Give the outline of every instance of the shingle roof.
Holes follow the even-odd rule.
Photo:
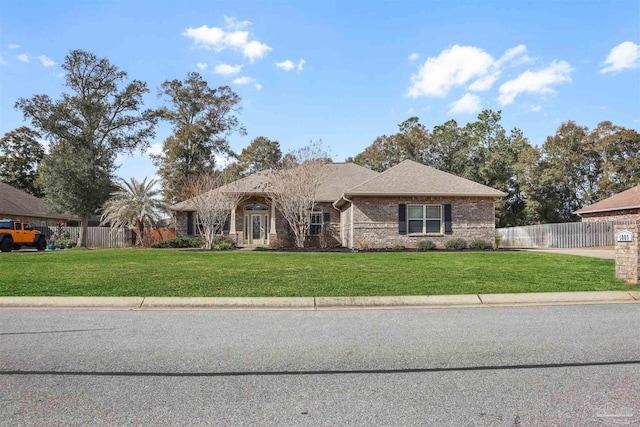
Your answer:
[[[317,189],[316,196],[316,202],[332,202],[338,199],[346,189],[363,182],[373,177],[378,175],[378,173],[353,163],[332,163],[326,165],[324,174]],[[269,189],[269,183],[273,176],[273,170],[267,170],[250,175],[239,180],[221,187],[220,190],[238,192],[257,195],[267,193]],[[173,211],[184,211],[195,210],[190,200],[186,200],[170,207]]]
[[[640,185],[631,188],[620,193],[581,209],[575,212],[576,214],[580,214],[619,210],[640,208]]]
[[[75,220],[79,220],[79,218],[68,213],[52,213],[45,201],[28,193],[13,187],[5,183],[0,183],[0,217],[5,216],[15,216],[36,217],[56,219]]]
[[[506,194],[498,190],[439,170],[410,160],[406,160],[363,183],[344,192],[346,197],[358,195],[364,196],[401,195],[457,196],[488,197],[502,197]]]
[[[326,172],[317,190],[316,197],[316,201],[321,202],[335,202],[347,189],[351,188],[379,175],[379,173],[353,163],[333,163],[326,165]]]

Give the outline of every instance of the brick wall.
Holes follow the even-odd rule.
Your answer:
[[[632,232],[633,240],[630,242],[620,242],[616,241],[615,246],[616,278],[623,280],[631,284],[640,284],[640,244],[639,239],[640,221],[635,224],[629,225],[614,225],[614,231],[616,236],[623,230]]]
[[[391,247],[395,245],[403,245],[409,248],[415,247],[419,241],[429,239],[435,242],[437,246],[443,247],[447,240],[454,238],[463,238],[469,242],[475,239],[481,239],[489,242],[493,241],[495,230],[495,215],[493,199],[483,198],[422,197],[353,197],[354,230],[354,248],[366,246],[373,248]],[[452,234],[442,234],[438,233],[421,235],[399,234],[398,229],[398,204],[452,204]]]
[[[593,213],[588,213],[582,214],[582,222],[591,222],[614,221],[640,221],[640,207],[635,209],[613,211]]]

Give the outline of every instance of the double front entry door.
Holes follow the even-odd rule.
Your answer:
[[[269,240],[269,214],[263,213],[246,213],[244,220],[244,239],[246,244],[267,244]]]

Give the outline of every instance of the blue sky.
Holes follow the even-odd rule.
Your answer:
[[[593,129],[602,120],[637,130],[640,125],[640,2],[634,1],[334,1],[176,1],[108,0],[85,1],[3,0],[0,6],[0,135],[25,124],[21,113],[13,108],[16,99],[44,93],[56,99],[66,90],[59,65],[71,49],[84,49],[108,59],[134,78],[146,81],[152,91],[145,100],[148,108],[162,105],[156,93],[163,80],[184,78],[188,71],[199,71],[212,87],[229,84],[242,98],[241,120],[249,134],[230,138],[232,148],[238,152],[258,135],[278,140],[285,152],[321,138],[337,162],[359,153],[378,136],[397,132],[397,125],[414,114],[429,128],[453,118],[461,125],[474,120],[481,109],[502,110],[504,128],[521,128],[532,144],[539,145],[564,121],[571,120]],[[123,178],[153,176],[156,171],[146,154],[121,157],[117,174]],[[156,151],[170,132],[168,125],[160,125],[151,148]]]

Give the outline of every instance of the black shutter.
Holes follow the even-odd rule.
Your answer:
[[[323,215],[323,224],[329,224],[330,220],[330,213],[328,212],[324,212]]]
[[[453,233],[452,226],[452,205],[450,204],[445,204],[444,207],[444,212],[445,230],[445,234],[451,234]]]
[[[187,235],[189,236],[193,236],[193,212],[187,212]]]
[[[399,234],[407,234],[406,213],[406,204],[399,204],[398,207],[398,230]]]
[[[223,224],[222,231],[224,235],[228,235],[230,230],[230,218],[227,218]],[[234,214],[233,212],[232,214]]]

